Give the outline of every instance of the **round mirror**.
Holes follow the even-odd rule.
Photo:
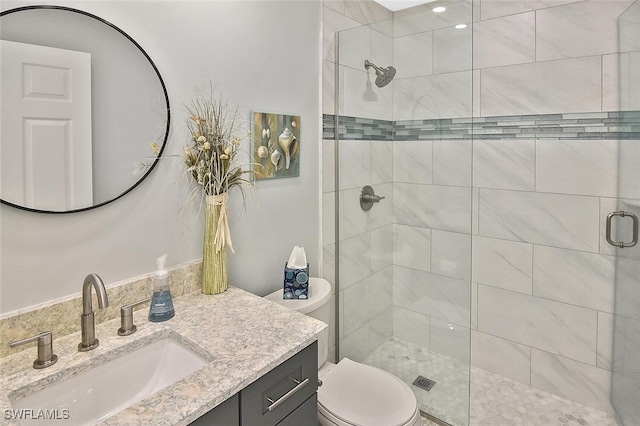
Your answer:
[[[140,184],[156,165],[168,137],[170,117],[169,102],[165,85],[156,66],[144,50],[129,36],[111,23],[83,11],[60,6],[28,6],[0,12],[1,76],[0,201],[4,204],[31,211],[50,213],[64,213],[82,211],[98,207],[118,199]]]

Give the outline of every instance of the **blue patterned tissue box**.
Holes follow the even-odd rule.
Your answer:
[[[286,261],[284,271],[284,284],[283,299],[308,299],[309,274],[309,266],[308,262],[306,268],[293,269],[288,267],[288,263]]]

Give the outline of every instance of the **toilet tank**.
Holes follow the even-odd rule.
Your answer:
[[[322,278],[310,277],[309,284],[308,299],[283,299],[283,290],[282,288],[264,297],[266,299],[314,318],[323,322],[329,325],[331,308],[330,303],[332,290],[329,282]],[[319,336],[318,343],[318,368],[327,360],[328,352],[328,330],[326,330]]]

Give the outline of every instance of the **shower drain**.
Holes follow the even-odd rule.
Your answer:
[[[412,385],[427,391],[430,391],[436,383],[436,382],[430,379],[426,378],[422,376],[418,376],[413,382]]]

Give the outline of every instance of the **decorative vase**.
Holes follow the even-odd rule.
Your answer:
[[[202,294],[216,294],[224,292],[228,288],[227,267],[227,254],[226,245],[217,244],[216,237],[219,226],[227,226],[226,221],[220,224],[220,218],[221,214],[226,214],[226,193],[224,201],[218,201],[221,196],[209,195],[206,196],[204,244],[203,251],[202,288]]]

